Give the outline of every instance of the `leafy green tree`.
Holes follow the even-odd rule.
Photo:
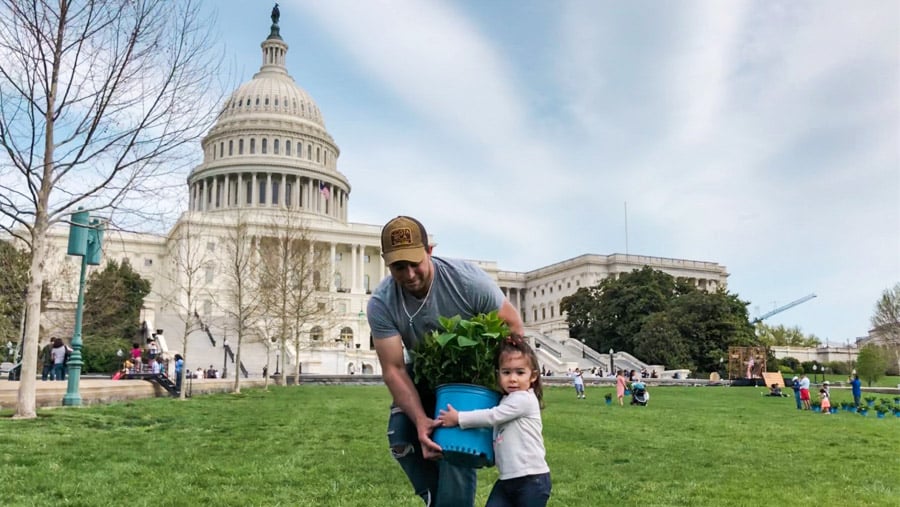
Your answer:
[[[865,380],[869,386],[883,376],[887,367],[887,358],[883,348],[873,344],[870,344],[863,347],[859,352],[857,360],[857,372],[861,379]]]
[[[85,290],[83,335],[134,340],[141,328],[140,313],[145,296],[150,293],[151,283],[135,272],[127,260],[120,264],[113,260],[108,262],[103,270],[93,272],[90,276]],[[85,339],[85,349],[89,346]]]
[[[604,350],[608,348],[619,350],[634,350],[636,336],[639,332],[645,320],[652,314],[666,310],[673,299],[680,295],[695,291],[694,287],[665,273],[646,266],[642,269],[622,274],[617,279],[605,278],[597,287],[576,293],[576,298],[564,298],[562,305],[570,325],[575,322],[576,326],[574,333],[570,332],[571,337],[583,339],[594,348]]]
[[[684,363],[677,366],[703,371],[717,371],[720,358],[726,357],[729,346],[749,346],[757,343],[749,321],[745,303],[736,296],[723,291],[708,293],[700,291],[693,291],[676,298],[667,312],[682,338],[688,344],[691,363]]]
[[[580,289],[573,295],[563,299],[561,308],[566,311],[571,337],[584,340],[593,347],[602,350],[609,348],[630,351],[644,360],[669,366],[710,371],[717,371],[720,358],[726,357],[729,345],[755,345],[757,341],[747,315],[747,303],[723,290],[711,293],[698,290],[684,280],[677,279],[663,272],[645,267],[614,279],[605,279],[598,286]]]
[[[783,325],[771,326],[758,321],[755,325],[755,332],[760,344],[768,346],[785,346],[808,347],[816,347],[822,343],[815,335],[805,335],[798,326],[788,328]]]
[[[634,355],[651,364],[658,364],[684,366],[693,364],[691,353],[691,347],[682,336],[677,327],[670,319],[667,312],[658,312],[647,318],[635,338],[636,345],[633,351]]]

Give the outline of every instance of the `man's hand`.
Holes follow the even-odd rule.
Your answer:
[[[425,459],[434,460],[442,458],[442,448],[431,439],[431,434],[435,428],[441,425],[440,421],[428,418],[425,419],[425,424],[417,425],[418,436],[421,446],[423,456]]]
[[[459,425],[458,411],[449,404],[448,404],[446,410],[442,409],[440,410],[438,420],[442,426],[447,427],[453,427]]]

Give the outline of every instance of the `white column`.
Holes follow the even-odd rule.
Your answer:
[[[330,268],[328,288],[329,286],[329,292],[336,292],[336,287],[334,281],[334,275],[336,271],[335,261],[336,249],[336,244],[332,242],[330,245],[330,253],[329,266]],[[344,282],[342,278],[342,284]]]
[[[279,202],[280,208],[285,209],[287,208],[285,199],[286,193],[286,185],[287,179],[285,173],[282,173],[281,183],[279,190]]]
[[[365,245],[360,244],[359,247],[360,252],[358,261],[360,268],[358,274],[357,280],[357,284],[360,289],[361,293],[365,293],[365,281],[364,279],[366,270],[365,267]]]
[[[225,189],[223,199],[224,197],[223,208],[229,208],[231,204],[230,181],[229,176],[227,173],[224,177],[224,187]]]
[[[218,177],[213,176],[212,181],[212,200],[211,205],[212,209],[217,209],[218,189]]]
[[[273,195],[272,188],[272,173],[267,171],[266,176],[266,189],[265,193],[266,199],[266,206],[271,207],[273,202],[272,193]]]
[[[207,188],[208,182],[206,177],[202,181],[203,185],[202,190],[202,194],[201,203],[202,211],[207,211],[208,209],[207,192]]]
[[[251,195],[251,206],[255,208],[258,204],[257,176],[257,172],[253,172],[251,178],[252,176],[251,189],[250,188]]]
[[[242,200],[242,196],[244,196],[242,173],[237,173],[237,182],[236,195],[237,207],[240,208],[244,206],[245,196]]]
[[[358,245],[352,243],[351,248],[351,279],[350,288],[353,293],[357,292],[358,287],[357,278],[357,249]]]

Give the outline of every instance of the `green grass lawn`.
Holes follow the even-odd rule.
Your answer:
[[[110,506],[114,505],[155,506],[421,506],[388,452],[385,435],[389,396],[384,386],[303,386],[199,397],[183,402],[162,397],[106,406],[42,410],[37,421],[14,421],[6,409],[0,416],[0,502],[4,506]],[[876,419],[843,412],[831,416],[797,411],[791,398],[761,397],[762,388],[652,388],[649,407],[605,406],[602,395],[611,389],[588,386],[586,400],[577,400],[571,388],[548,388],[544,413],[544,434],[553,481],[552,505],[753,505],[900,505],[900,418]],[[483,505],[496,475],[496,469],[480,469],[477,505]],[[850,399],[849,391],[833,394],[836,404]]]

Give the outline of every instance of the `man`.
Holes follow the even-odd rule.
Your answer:
[[[811,410],[810,401],[810,394],[809,392],[810,382],[807,375],[803,373],[800,380],[800,395],[801,401],[803,405],[804,410]]]
[[[798,376],[794,376],[792,380],[792,387],[794,394],[795,401],[797,409],[800,410],[803,408],[800,393],[800,381]]]
[[[458,260],[433,257],[425,227],[413,217],[399,216],[386,224],[382,231],[382,256],[391,273],[374,291],[367,307],[368,320],[382,369],[382,376],[393,398],[388,428],[388,438],[392,453],[427,506],[444,507],[462,507],[475,505],[476,469],[458,467],[440,460],[442,450],[430,437],[438,423],[435,419],[434,393],[423,386],[416,386],[413,381],[411,364],[406,349],[411,349],[432,330],[440,329],[438,316],[450,317],[458,315],[465,319],[496,310],[514,334],[523,334],[523,325],[518,312],[503,295],[500,289],[486,273],[475,265]]]

